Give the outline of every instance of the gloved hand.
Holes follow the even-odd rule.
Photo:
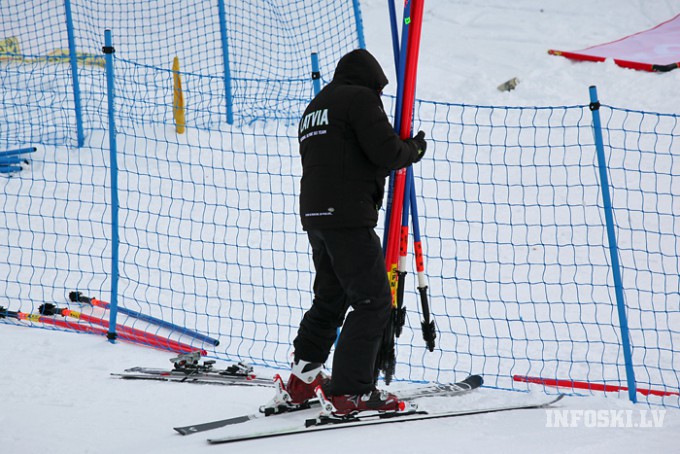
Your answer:
[[[425,133],[421,129],[415,137],[408,139],[415,147],[417,154],[417,158],[413,161],[416,163],[420,161],[424,155],[426,151],[427,147],[427,143],[425,140]]]

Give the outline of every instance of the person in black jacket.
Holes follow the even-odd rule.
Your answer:
[[[294,344],[294,361],[286,388],[292,404],[301,404],[314,397],[314,390],[319,384],[340,415],[365,410],[396,411],[400,403],[395,396],[375,389],[374,370],[382,336],[390,317],[391,295],[380,240],[374,230],[383,198],[386,179],[390,171],[406,167],[422,158],[427,146],[422,130],[415,138],[401,140],[389,123],[380,96],[388,81],[378,61],[367,50],[359,49],[346,54],[338,62],[333,79],[308,105],[299,123],[299,139],[303,173],[300,190],[300,216],[311,245],[316,272],[313,304],[303,317]],[[323,367],[343,320],[344,324],[335,349],[331,378],[324,374]]]

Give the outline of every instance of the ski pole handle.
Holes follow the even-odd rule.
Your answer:
[[[427,286],[418,288],[420,295],[423,313],[423,321],[421,325],[424,340],[429,351],[433,352],[435,347],[436,329],[435,330],[434,320],[430,320],[430,316],[427,292]]]

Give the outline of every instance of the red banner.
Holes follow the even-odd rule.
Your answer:
[[[549,50],[550,54],[577,60],[594,61],[603,61],[607,59],[613,59],[617,65],[628,68],[650,71],[668,71],[680,67],[680,13],[679,15],[651,29],[634,34],[612,42],[594,46],[579,51],[569,51]]]

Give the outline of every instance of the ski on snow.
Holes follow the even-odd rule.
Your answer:
[[[455,383],[426,385],[413,388],[396,391],[395,393],[401,400],[410,401],[427,397],[444,397],[453,396],[465,393],[480,387],[483,383],[483,378],[479,375],[472,375],[461,381]],[[245,415],[199,424],[180,427],[175,427],[174,430],[183,435],[187,435],[202,432],[240,423],[268,416],[277,414],[294,412],[311,408],[320,408],[319,400],[312,400],[307,405],[290,409],[282,408],[277,412],[266,411]]]
[[[361,414],[356,416],[339,419],[326,419],[322,417],[306,420],[303,426],[296,426],[277,430],[256,432],[219,438],[208,439],[209,444],[220,444],[277,437],[328,430],[377,425],[434,419],[438,419],[485,414],[517,410],[545,408],[561,400],[564,396],[558,395],[539,402],[465,410],[460,410],[432,413],[417,410],[405,413],[385,413],[362,416]]]
[[[189,372],[139,367],[128,368],[123,373],[112,373],[111,375],[122,379],[139,380],[151,380],[175,382],[203,384],[212,384],[234,386],[232,385],[254,386],[273,387],[274,385],[271,378],[265,378],[254,376],[246,376],[230,374],[223,371],[203,372],[199,372],[193,371]]]
[[[170,370],[158,368],[138,367],[129,368],[122,373],[114,373],[110,375],[124,379],[153,380],[189,383],[231,385],[259,386],[274,387],[273,379],[259,377],[254,374],[252,366],[240,362],[222,370],[213,368],[215,361],[209,359],[200,364],[201,357],[199,352],[193,352],[170,359],[174,364],[174,368]]]

